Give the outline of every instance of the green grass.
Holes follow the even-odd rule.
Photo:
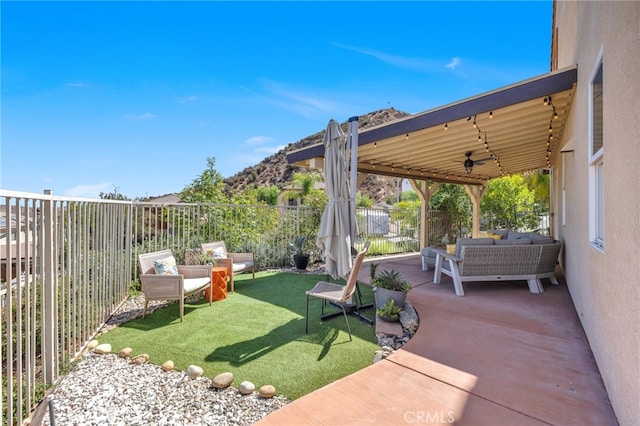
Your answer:
[[[223,300],[214,302],[211,307],[204,298],[195,304],[185,304],[184,322],[179,321],[178,303],[157,310],[150,315],[126,323],[99,337],[100,343],[110,343],[116,352],[125,347],[131,347],[134,355],[146,353],[150,356],[149,362],[160,365],[167,360],[174,361],[176,369],[185,370],[191,363],[201,366],[209,378],[228,370],[234,374],[234,386],[247,379],[259,387],[267,383],[275,386],[278,394],[294,399],[370,365],[377,346],[374,328],[353,317],[349,317],[353,338],[350,343],[344,318],[339,316],[324,322],[320,320],[321,300],[311,298],[310,305],[309,333],[305,335],[305,320],[306,292],[325,276],[271,272],[259,272],[253,285],[250,273],[235,277],[235,292]],[[369,286],[361,286],[365,303],[374,299]],[[369,309],[365,314],[371,318],[375,313]]]

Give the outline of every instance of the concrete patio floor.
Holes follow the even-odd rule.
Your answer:
[[[543,280],[545,293],[530,294],[526,282],[465,283],[465,297],[456,297],[451,279],[445,276],[439,285],[433,284],[433,270],[421,271],[419,255],[374,259],[384,269],[397,269],[415,286],[408,297],[420,316],[420,326],[415,336],[401,349],[386,359],[302,397],[261,420],[258,425],[355,425],[368,424],[389,425],[412,424],[501,425],[618,425],[588,343],[563,280],[559,277],[560,287]],[[362,281],[368,281],[368,267],[364,265],[361,272]]]

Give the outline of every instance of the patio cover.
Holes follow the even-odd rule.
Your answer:
[[[326,272],[334,278],[347,278],[352,267],[351,248],[353,244],[351,237],[352,233],[349,178],[349,167],[346,148],[347,142],[344,133],[336,121],[330,120],[323,139],[325,163],[324,171],[325,187],[328,198],[328,202],[322,215],[319,232],[316,241],[317,246],[322,250],[322,256],[324,260]]]
[[[577,81],[577,66],[552,72],[505,87],[375,127],[360,130],[358,138],[357,171],[361,172],[412,179],[485,186],[488,180],[502,176],[549,168],[559,153],[562,136]],[[287,153],[288,162],[303,166],[320,165],[325,154],[323,145],[318,144]],[[482,164],[475,163],[470,174],[464,169],[465,152],[471,152],[472,160],[493,157]]]

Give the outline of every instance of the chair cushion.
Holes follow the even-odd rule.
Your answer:
[[[194,278],[184,279],[184,290],[185,294],[189,294],[205,287],[210,284],[210,277],[202,277],[200,278]]]
[[[155,274],[160,275],[178,275],[178,272],[174,256],[170,256],[164,259],[154,260],[154,268]]]
[[[249,269],[253,267],[253,262],[241,262],[237,263],[233,262],[232,268],[233,272],[240,272]]]

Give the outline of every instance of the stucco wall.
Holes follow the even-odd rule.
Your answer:
[[[640,116],[640,2],[557,2],[555,21],[558,28],[558,68],[578,64],[578,83],[562,142],[568,152],[559,155],[554,165],[553,193],[556,207],[556,229],[565,246],[563,264],[568,285],[620,424],[627,425],[637,424],[640,412],[640,291]],[[604,166],[605,226],[604,250],[597,250],[589,242],[589,86],[601,49],[603,53]]]

